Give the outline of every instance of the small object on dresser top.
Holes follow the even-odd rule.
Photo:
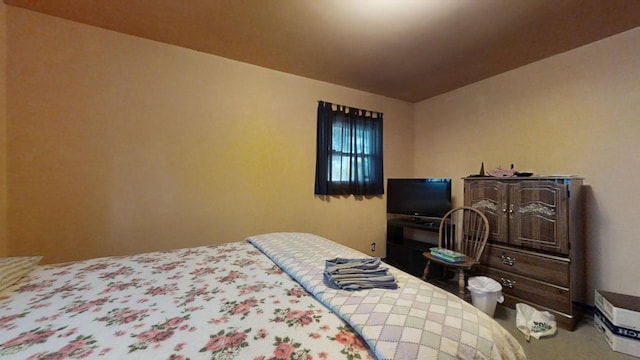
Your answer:
[[[487,171],[488,175],[492,177],[511,177],[515,175],[516,171],[512,169],[503,169],[497,168],[499,169],[492,169]]]

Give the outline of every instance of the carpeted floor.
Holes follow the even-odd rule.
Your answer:
[[[575,331],[571,332],[563,329],[558,329],[557,333],[553,336],[542,338],[538,340],[531,338],[530,342],[526,341],[523,334],[516,327],[516,310],[498,304],[495,311],[494,318],[504,327],[513,334],[523,347],[529,360],[547,360],[560,359],[567,360],[571,359],[590,360],[610,359],[613,360],[639,360],[636,357],[613,351],[605,340],[603,335],[599,333],[593,325],[593,319],[592,315],[587,315],[583,317],[577,325]]]

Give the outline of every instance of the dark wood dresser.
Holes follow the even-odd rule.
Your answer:
[[[512,307],[517,303],[526,303],[540,310],[553,313],[559,326],[573,331],[577,317],[575,303],[583,303],[585,294],[584,239],[582,220],[581,191],[582,179],[577,177],[470,177],[464,179],[464,204],[482,210],[490,222],[490,236],[482,256],[480,265],[476,267],[478,274],[488,276],[502,284],[506,305]]]

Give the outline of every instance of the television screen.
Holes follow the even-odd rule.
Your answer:
[[[439,218],[443,217],[445,213],[451,209],[451,178],[417,178],[415,179],[388,179],[387,186],[387,213],[409,215],[417,217],[432,217]]]

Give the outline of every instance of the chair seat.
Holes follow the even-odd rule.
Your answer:
[[[450,262],[434,256],[429,252],[424,252],[423,255],[427,260],[433,262],[451,267],[459,268],[465,270],[469,270],[475,265],[479,263],[473,258],[469,256],[465,255],[464,261],[460,262]]]

